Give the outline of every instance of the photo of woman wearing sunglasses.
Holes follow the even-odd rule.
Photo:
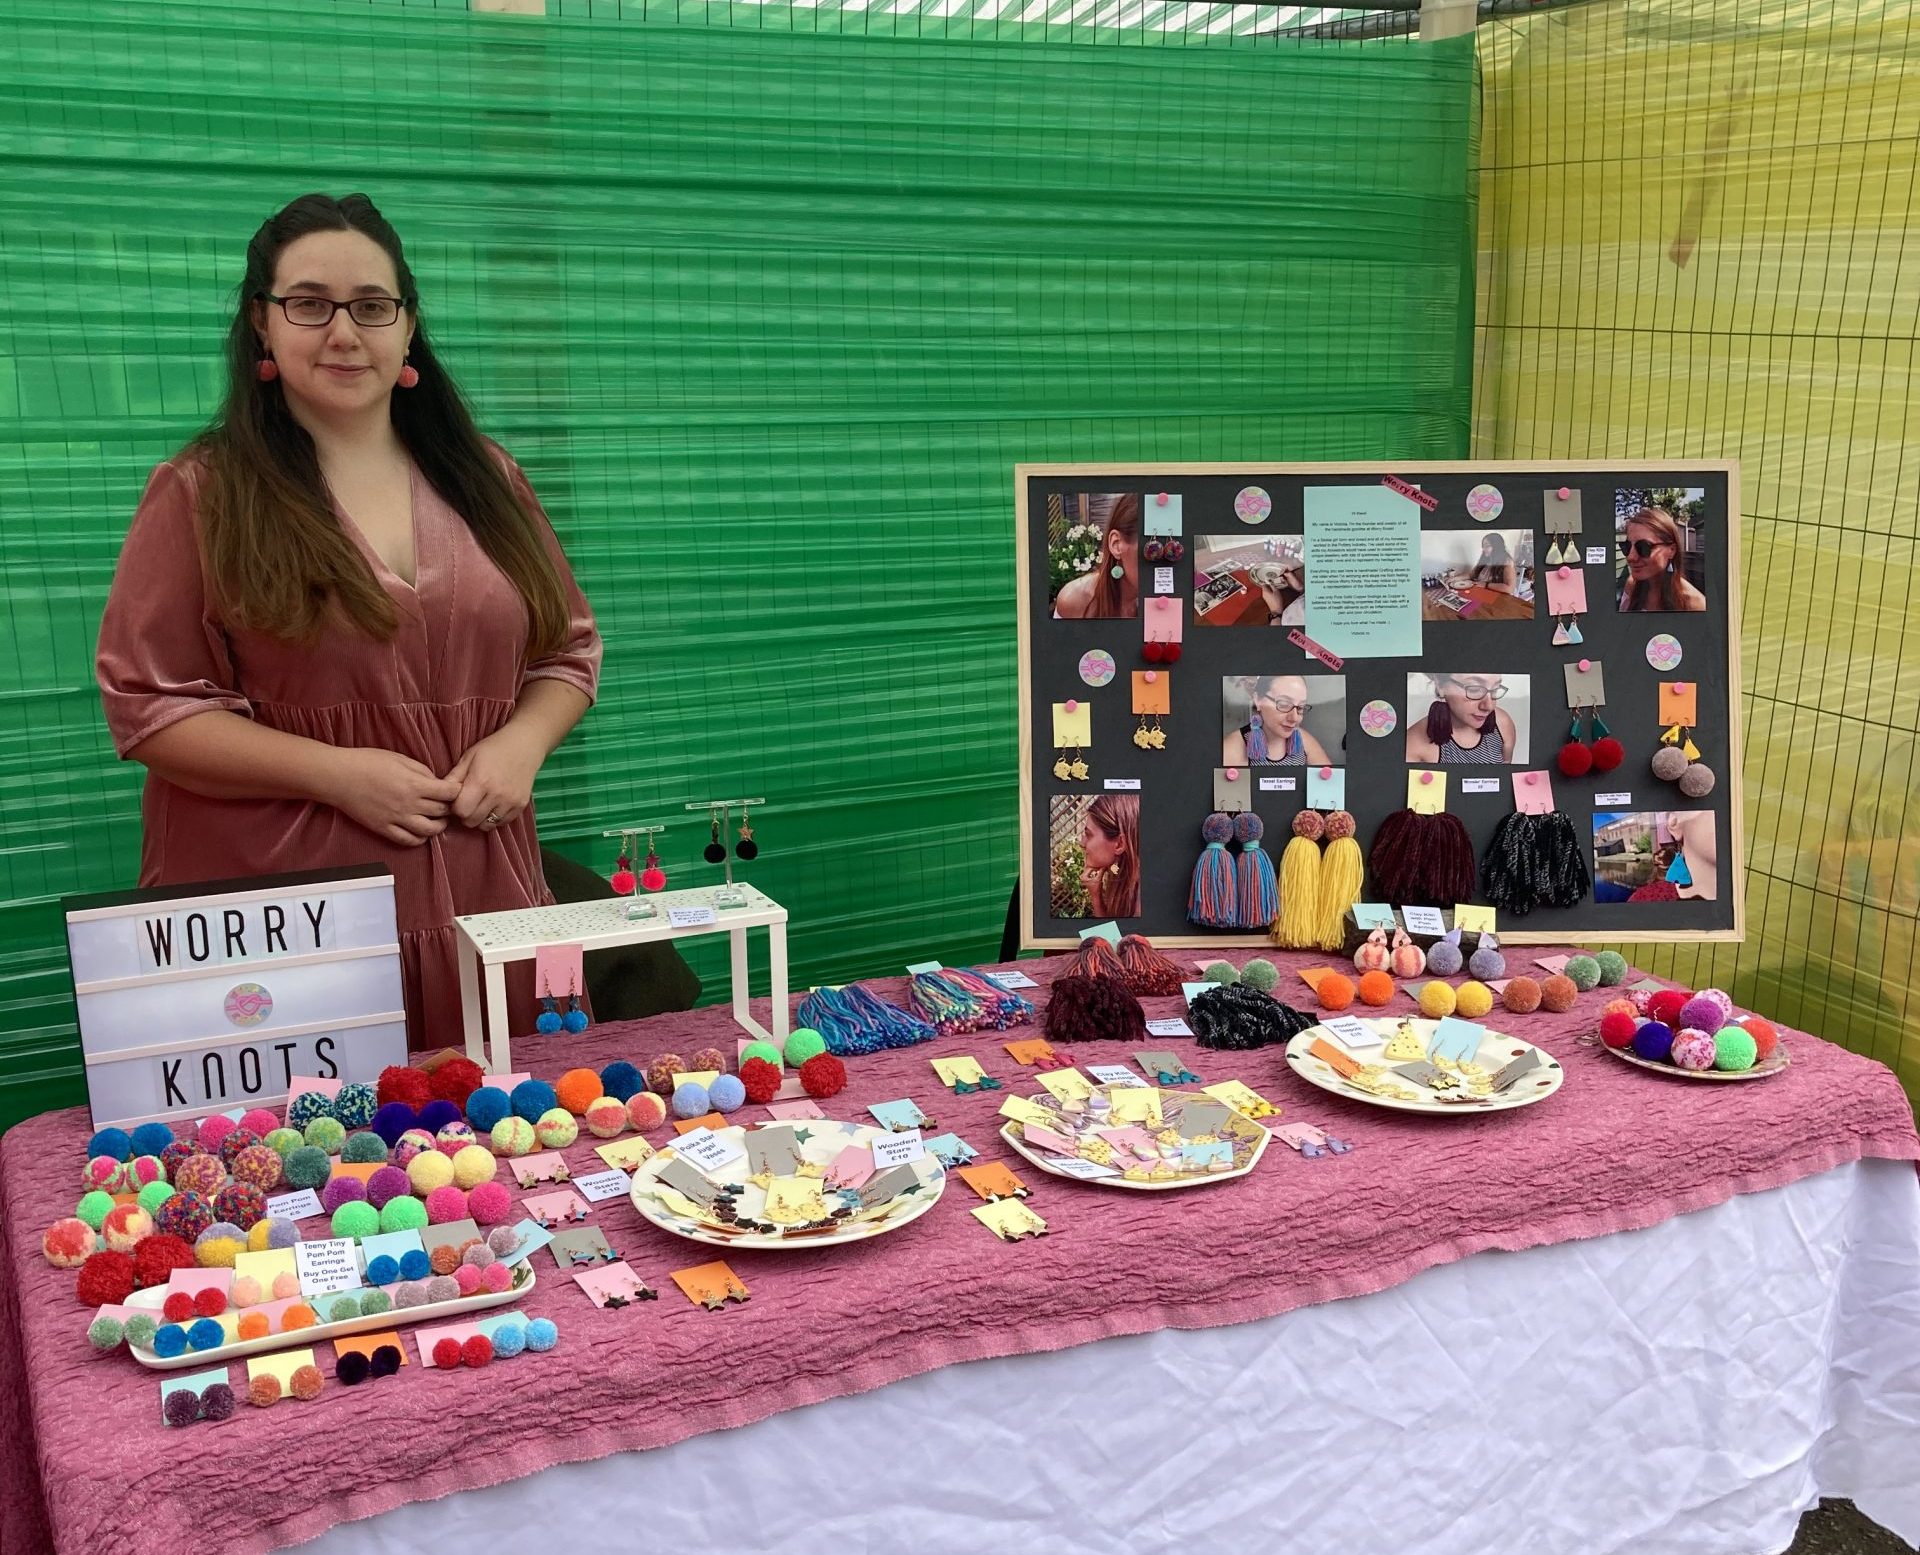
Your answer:
[[[1616,493],[1616,545],[1619,561],[1617,608],[1621,612],[1704,612],[1707,601],[1700,585],[1704,580],[1704,553],[1699,542],[1698,519],[1704,506],[1704,492],[1696,488],[1661,492],[1623,491]]]

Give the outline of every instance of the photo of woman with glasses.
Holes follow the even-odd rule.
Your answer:
[[[1224,677],[1222,766],[1344,764],[1345,693],[1344,677],[1285,675]]]
[[[1408,675],[1406,760],[1413,765],[1486,765],[1523,764],[1529,759],[1529,676],[1476,672]]]
[[[366,196],[304,195],[269,217],[252,237],[225,344],[226,396],[218,416],[192,443],[152,471],[125,541],[100,627],[96,671],[116,751],[145,766],[141,887],[375,863],[393,872],[409,1041],[417,1048],[464,1042],[453,916],[550,904],[531,801],[535,774],[595,698],[602,648],[592,613],[543,510],[515,459],[481,433],[426,335],[420,291],[395,231]],[[522,1030],[534,1015],[530,963],[509,984]]]
[[[1689,488],[1669,490],[1624,490],[1616,492],[1616,544],[1619,560],[1618,611],[1623,612],[1704,612],[1705,555],[1701,540],[1705,503],[1704,489]]]

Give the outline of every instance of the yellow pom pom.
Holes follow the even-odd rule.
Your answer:
[[[492,1181],[497,1171],[497,1161],[490,1149],[477,1144],[462,1147],[451,1158],[454,1184],[462,1190],[469,1190],[482,1183]]]
[[[1457,1000],[1455,992],[1451,986],[1443,982],[1431,981],[1423,986],[1419,995],[1419,1005],[1422,1015],[1429,1019],[1440,1019],[1455,1013]]]
[[[269,1232],[271,1221],[264,1217],[248,1230],[246,1240],[248,1250],[257,1252],[269,1250]]]
[[[421,1152],[408,1163],[407,1170],[409,1181],[415,1193],[423,1197],[436,1189],[453,1184],[455,1172],[452,1160],[437,1150]]]
[[[196,1242],[194,1250],[197,1264],[204,1268],[233,1268],[237,1255],[247,1250],[246,1244],[236,1238],[222,1236],[202,1239]]]
[[[1494,1004],[1493,992],[1484,983],[1477,981],[1468,981],[1462,983],[1456,991],[1456,1013],[1462,1017],[1477,1020],[1490,1012]]]

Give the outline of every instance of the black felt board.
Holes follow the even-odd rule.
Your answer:
[[[1262,931],[1205,929],[1187,921],[1188,888],[1222,755],[1222,678],[1238,673],[1332,674],[1289,642],[1286,627],[1200,626],[1193,608],[1194,560],[1199,536],[1301,536],[1305,487],[1377,485],[1387,475],[1416,485],[1438,502],[1421,516],[1421,533],[1530,530],[1536,570],[1532,619],[1425,621],[1420,656],[1345,660],[1345,798],[1364,851],[1383,817],[1405,805],[1409,672],[1483,669],[1530,676],[1531,744],[1525,765],[1449,765],[1448,809],[1466,822],[1478,856],[1513,803],[1513,775],[1532,768],[1550,773],[1557,808],[1571,818],[1593,868],[1592,824],[1596,793],[1630,793],[1629,812],[1709,810],[1715,815],[1719,858],[1715,901],[1586,902],[1499,920],[1501,937],[1522,942],[1740,938],[1743,931],[1738,736],[1737,468],[1730,463],[1528,464],[1476,462],[1415,465],[1020,466],[1016,471],[1019,559],[1023,944],[1069,946],[1097,919],[1053,917],[1049,851],[1050,802],[1059,795],[1099,796],[1109,779],[1140,781],[1140,913],[1117,921],[1164,944],[1262,944]],[[1173,567],[1183,626],[1182,656],[1173,666],[1153,666],[1142,655],[1142,619],[1054,620],[1049,592],[1048,494],[1136,492],[1148,516],[1160,491],[1179,497],[1184,558]],[[1704,612],[1619,612],[1616,608],[1615,490],[1639,487],[1704,489]],[[1554,647],[1546,584],[1546,507],[1562,485],[1580,493],[1588,603],[1579,647]],[[1627,752],[1614,772],[1566,779],[1553,763],[1570,721],[1561,666],[1584,657],[1604,666],[1607,702],[1600,714]],[[1648,766],[1659,740],[1658,682],[1695,684],[1700,714],[1692,736],[1719,780],[1705,800],[1689,800]],[[1255,766],[1252,800],[1276,866],[1306,793],[1304,767]],[[1166,750],[1141,750],[1132,743],[1131,672],[1160,667],[1173,677]],[[1055,778],[1051,706],[1072,698],[1092,708],[1091,776],[1083,783]],[[1248,525],[1235,515],[1235,496],[1249,485],[1266,489],[1273,507],[1265,521]],[[1672,671],[1655,670],[1645,655],[1649,638],[1664,631],[1680,641],[1684,660]],[[1382,739],[1361,732],[1360,709],[1374,698],[1392,703],[1397,725]],[[1078,665],[1091,648],[1111,653],[1118,671],[1106,687],[1087,686]],[[1467,493],[1484,482],[1500,489],[1505,508],[1489,523],[1468,513]],[[1498,793],[1464,794],[1461,779],[1498,775]],[[1293,793],[1259,791],[1259,777],[1296,777]],[[1139,560],[1140,609],[1152,598],[1152,562]],[[1319,704],[1306,725],[1329,739]],[[1604,546],[1608,562],[1586,566],[1586,552]],[[1361,900],[1378,901],[1370,875]]]

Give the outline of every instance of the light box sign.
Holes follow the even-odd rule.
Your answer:
[[[370,866],[67,899],[65,903],[69,952],[94,1127],[170,1119],[283,1102],[296,1075],[373,1083],[385,1066],[406,1062],[407,1045],[393,878],[383,867]]]

